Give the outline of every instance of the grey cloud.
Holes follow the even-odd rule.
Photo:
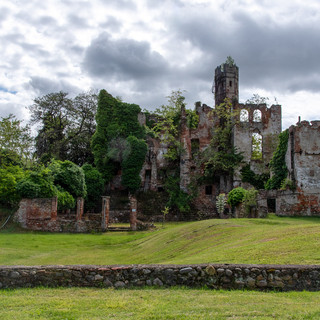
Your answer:
[[[140,42],[129,39],[125,39],[115,40],[111,39],[107,33],[103,33],[96,39],[92,41],[91,45],[87,48],[83,65],[84,70],[90,73],[91,75],[99,77],[112,78],[120,80],[135,80],[150,77],[158,76],[164,73],[167,67],[166,62],[160,54],[152,50],[149,43],[144,41]]]
[[[35,91],[36,95],[41,96],[49,93],[62,91],[67,92],[71,94],[75,94],[79,93],[82,89],[77,88],[67,81],[64,80],[56,81],[50,79],[37,76],[33,76],[30,81],[26,86],[27,89],[31,89]]]
[[[286,25],[277,23],[267,18],[258,22],[246,13],[237,11],[232,17],[232,23],[228,28],[226,23],[221,24],[221,19],[204,14],[200,20],[197,14],[191,16],[185,15],[171,16],[168,21],[173,31],[179,39],[187,40],[204,52],[209,56],[213,67],[223,62],[228,55],[232,56],[241,69],[241,84],[248,86],[263,86],[267,89],[288,90],[295,88],[294,78],[305,78],[314,73],[320,76],[320,68],[319,59],[320,45],[319,36],[320,30],[319,26],[302,25],[290,23]],[[310,86],[307,81],[300,84],[299,89],[311,90],[320,90],[318,84]]]
[[[101,28],[105,29],[105,31],[115,32],[120,30],[122,26],[122,22],[119,21],[119,20],[112,16],[109,16],[105,22],[100,25]]]
[[[68,17],[68,19],[71,24],[72,25],[77,28],[81,28],[81,29],[89,27],[88,23],[87,23],[86,19],[83,18],[79,16],[74,14],[70,14]]]

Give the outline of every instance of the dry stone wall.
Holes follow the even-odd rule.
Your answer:
[[[257,265],[202,264],[198,265],[129,265],[95,266],[76,265],[72,266],[0,266],[0,288],[17,288],[43,286],[52,287],[63,286],[108,288],[106,287],[123,288],[153,286],[159,287],[184,286],[196,288],[205,287],[216,289],[239,289],[288,291],[293,290],[300,291],[304,290],[311,291],[320,291],[320,266],[302,265],[298,266],[270,265]]]

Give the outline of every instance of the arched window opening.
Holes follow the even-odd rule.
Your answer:
[[[261,122],[262,116],[261,111],[259,110],[254,110],[253,115],[253,121],[256,122]]]
[[[249,115],[248,110],[244,109],[243,108],[240,112],[240,122],[248,122],[249,120]]]
[[[252,136],[252,157],[250,157],[254,160],[261,160],[262,158],[262,136],[258,133],[253,133]]]

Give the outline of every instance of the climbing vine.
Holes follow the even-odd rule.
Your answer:
[[[267,181],[266,185],[266,189],[280,189],[282,181],[287,178],[287,168],[285,160],[285,158],[287,150],[289,135],[289,133],[288,129],[279,134],[279,143],[277,148],[270,163],[270,167],[273,174],[271,178]]]
[[[98,99],[98,105],[96,118],[97,126],[95,134],[93,136],[91,143],[95,164],[106,182],[111,181],[113,177],[117,172],[120,167],[126,153],[127,153],[130,148],[130,143],[126,140],[130,135],[139,139],[143,139],[145,135],[145,128],[138,123],[138,115],[141,110],[139,106],[135,104],[130,104],[122,102],[119,98],[115,98],[105,90],[101,90]]]
[[[253,171],[251,170],[250,165],[251,164],[247,164],[240,170],[241,174],[241,178],[242,182],[246,182],[249,183],[257,189],[264,189],[266,183],[270,177],[270,174],[267,172],[261,174],[257,174]]]

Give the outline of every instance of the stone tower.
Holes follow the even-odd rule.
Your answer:
[[[230,99],[233,102],[238,102],[239,98],[239,89],[238,84],[239,74],[239,70],[232,59],[233,58],[228,58],[226,62],[222,64],[215,69],[215,76],[213,88],[213,91],[215,95],[215,105],[221,104],[224,100],[226,98]]]

